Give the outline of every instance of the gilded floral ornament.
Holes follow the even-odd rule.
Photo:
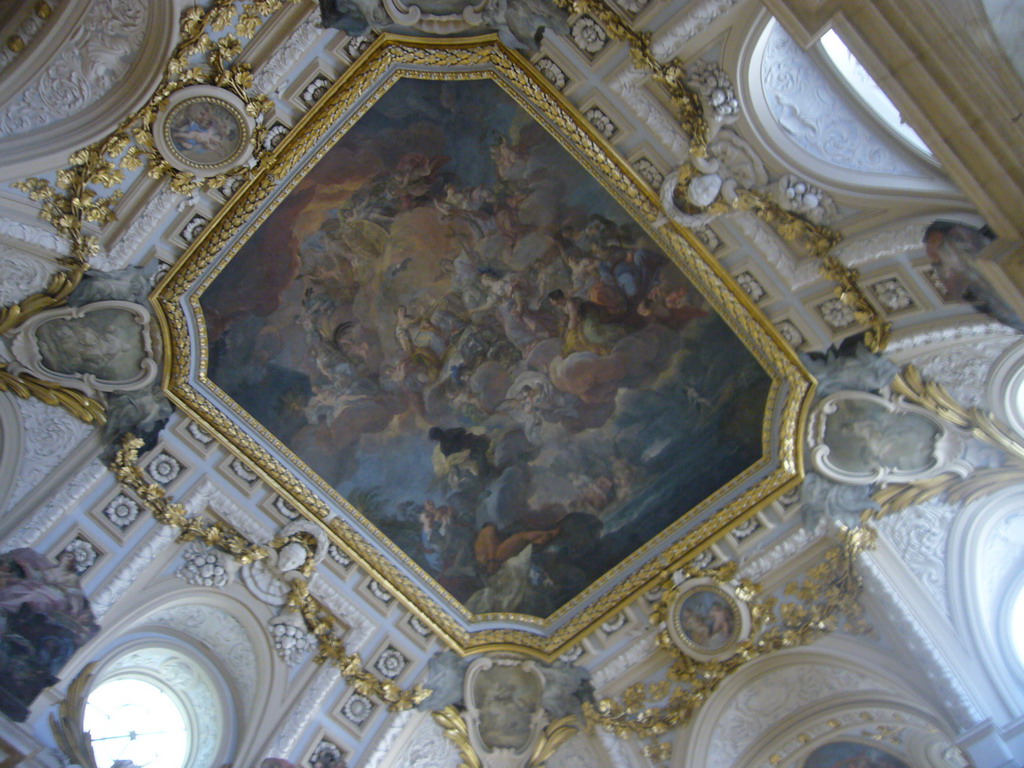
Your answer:
[[[103,226],[115,219],[115,208],[123,192],[114,188],[125,182],[125,172],[138,170],[148,163],[147,173],[154,178],[170,177],[171,189],[184,195],[203,185],[211,188],[223,186],[231,176],[253,172],[243,153],[223,171],[201,175],[172,166],[159,152],[151,130],[160,111],[175,92],[190,85],[207,84],[225,90],[228,100],[241,105],[245,114],[246,144],[258,163],[266,152],[263,141],[265,130],[260,119],[271,104],[267,96],[249,94],[254,81],[249,66],[236,62],[243,49],[242,40],[255,34],[264,19],[291,0],[251,0],[240,5],[232,0],[217,0],[207,8],[189,7],[182,14],[180,24],[181,40],[175,48],[159,86],[140,110],[126,118],[109,136],[71,155],[68,167],[57,171],[55,184],[36,176],[13,184],[41,204],[40,216],[70,243],[70,254],[59,261],[64,270],[53,275],[45,290],[11,306],[0,309],[0,335],[9,332],[40,311],[62,306],[81,281],[92,256],[99,251],[99,241],[88,225]],[[10,370],[4,365],[0,370],[0,391],[10,391],[20,397],[35,397],[62,408],[89,423],[105,423],[104,405],[60,385]],[[234,24],[238,36],[223,35],[216,39],[211,35]]]
[[[841,529],[838,543],[828,549],[802,580],[786,584],[782,597],[760,596],[760,585],[736,577],[738,567],[732,562],[721,568],[687,572],[677,581],[671,581],[652,613],[652,621],[663,626],[658,638],[659,645],[676,657],[664,680],[651,684],[639,683],[629,687],[619,699],[605,698],[594,704],[584,703],[586,720],[624,738],[651,739],[689,721],[726,677],[751,660],[779,650],[804,646],[841,627],[847,632],[862,633],[870,632],[858,600],[862,583],[854,568],[857,556],[874,545],[874,531],[865,528]],[[749,611],[749,632],[740,623],[744,612]]]

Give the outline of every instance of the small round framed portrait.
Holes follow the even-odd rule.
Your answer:
[[[750,636],[751,621],[749,608],[744,601],[738,599],[732,589],[709,578],[702,577],[688,580],[679,586],[668,610],[667,630],[674,643],[687,655],[699,661],[715,661],[727,658]]]
[[[232,169],[247,161],[252,153],[253,119],[246,114],[243,101],[226,90],[212,86],[199,85],[181,89],[171,96],[154,123],[154,141],[166,161],[174,168],[201,176],[212,176]]]

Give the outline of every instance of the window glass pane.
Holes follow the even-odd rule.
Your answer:
[[[849,85],[876,115],[880,119],[916,148],[930,156],[932,153],[914,130],[904,122],[898,110],[839,37],[834,30],[830,30],[821,37],[822,47],[839,72]]]
[[[91,733],[94,754],[98,768],[109,768],[117,760],[130,760],[137,765],[149,768],[182,768],[188,753],[189,735],[183,714],[173,699],[156,686],[142,680],[122,678],[102,684],[89,695],[85,711],[84,728]]]

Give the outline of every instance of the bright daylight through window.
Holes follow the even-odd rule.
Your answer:
[[[835,31],[831,29],[821,37],[822,47],[840,74],[874,114],[914,147],[929,156],[933,155],[918,134],[904,122],[901,114],[866,70],[842,41]]]
[[[130,760],[139,766],[150,768],[182,768],[189,751],[189,731],[182,710],[172,697],[153,684],[138,679],[120,678],[102,684],[89,695],[85,712],[84,727],[90,733],[97,766],[110,766],[117,760]]]

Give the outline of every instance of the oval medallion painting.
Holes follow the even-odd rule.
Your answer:
[[[200,85],[182,89],[171,96],[154,124],[154,140],[167,161],[176,168],[202,176],[214,175],[235,167],[246,160],[251,153],[252,120],[245,114],[243,103],[234,94],[217,87]]]
[[[177,314],[180,295],[195,319],[167,324],[173,331],[193,322],[205,349],[180,365],[170,393],[261,468],[283,494],[308,509],[457,647],[499,636],[504,647],[515,641],[557,649],[660,571],[657,556],[679,558],[699,532],[723,527],[763,496],[794,480],[796,462],[778,458],[791,444],[772,435],[772,418],[797,420],[808,385],[799,366],[749,314],[727,321],[721,311],[745,312],[716,273],[701,262],[690,277],[680,266],[684,253],[697,258],[684,236],[647,229],[658,213],[653,200],[549,92],[495,41],[432,43],[424,54],[410,42],[384,39],[317,106],[302,134],[284,139],[275,176],[283,181],[266,204],[253,201],[254,223],[221,254],[196,244],[192,284],[173,272],[160,305]],[[443,79],[388,69],[396,58],[443,73]],[[511,85],[499,72],[521,72]]]
[[[740,626],[738,612],[733,599],[720,590],[710,587],[692,590],[681,602],[677,619],[682,637],[701,653],[715,653],[735,642]]]

